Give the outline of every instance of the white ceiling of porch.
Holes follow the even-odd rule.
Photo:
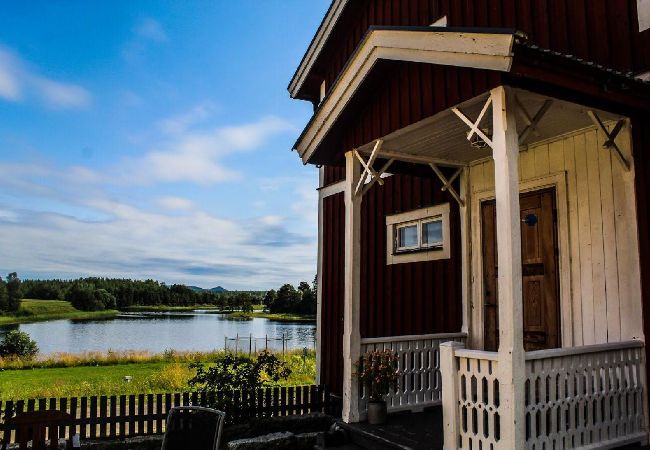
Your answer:
[[[400,160],[416,162],[426,162],[430,160],[442,165],[459,166],[491,156],[491,148],[477,148],[471,145],[467,139],[467,134],[471,129],[449,109],[435,115],[385,136],[379,157],[393,157]],[[572,103],[551,98],[552,103],[533,131],[529,132],[521,145],[523,150],[528,145],[555,137],[580,129],[594,125],[587,113],[591,109]],[[549,98],[520,89],[513,89],[519,103],[527,112],[532,119]],[[486,93],[460,105],[459,109],[473,122],[477,119],[490,94]],[[479,126],[491,135],[492,112],[490,106]],[[517,112],[517,129],[520,137],[528,124],[524,114]],[[601,111],[592,109],[603,122],[620,119],[621,117]],[[370,153],[375,143],[371,141],[358,149],[361,153]]]

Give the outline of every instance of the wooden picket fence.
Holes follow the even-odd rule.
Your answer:
[[[334,414],[334,401],[326,386],[303,386],[263,388],[256,391],[235,391],[226,397],[223,392],[212,393],[194,392],[154,394],[37,399],[0,402],[0,443],[7,433],[11,433],[11,443],[15,442],[15,430],[5,429],[4,423],[7,418],[29,411],[57,410],[69,413],[74,420],[70,426],[60,427],[59,436],[68,438],[78,433],[82,439],[106,439],[158,434],[164,433],[167,415],[170,409],[175,406],[211,406],[226,412],[226,425],[246,422],[255,418],[287,416],[319,412]]]

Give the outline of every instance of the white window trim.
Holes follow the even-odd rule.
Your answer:
[[[390,215],[386,217],[387,252],[387,265],[446,259],[450,259],[450,230],[449,226],[450,204],[446,203],[429,207],[398,214]],[[395,239],[398,226],[407,226],[407,225],[417,224],[418,232],[419,247],[415,249],[405,249],[397,251]],[[442,222],[443,234],[443,240],[442,245],[433,245],[428,248],[422,245],[422,236],[421,229],[423,223],[440,220]]]

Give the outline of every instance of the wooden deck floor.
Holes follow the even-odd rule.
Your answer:
[[[396,413],[389,415],[387,423],[383,425],[370,425],[366,423],[350,424],[341,424],[354,444],[362,448],[382,449],[443,450],[442,407],[432,407],[420,413]]]

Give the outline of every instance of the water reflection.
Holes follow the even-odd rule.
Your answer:
[[[93,320],[59,320],[26,324],[0,326],[0,338],[10,330],[19,329],[28,333],[36,340],[42,353],[99,351],[114,350],[144,350],[152,352],[161,352],[167,349],[205,351],[224,348],[226,338],[242,337],[248,339],[254,337],[253,347],[257,346],[258,350],[266,346],[266,337],[269,337],[269,347],[282,348],[279,340],[285,335],[287,348],[314,347],[315,323],[290,323],[276,322],[261,318],[243,319],[235,319],[227,315],[200,311],[182,312],[124,313],[113,319]],[[243,338],[239,347],[249,348],[249,340],[243,345]]]

